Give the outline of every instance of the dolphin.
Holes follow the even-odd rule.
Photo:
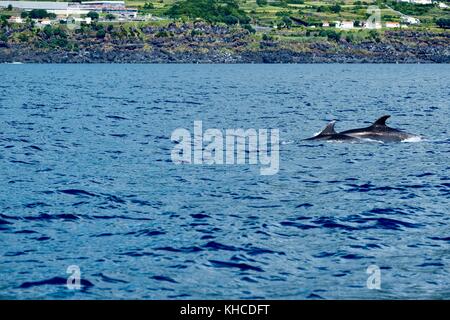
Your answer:
[[[374,122],[371,126],[367,127],[348,130],[339,133],[339,134],[361,139],[369,139],[378,141],[383,142],[400,142],[408,139],[415,138],[419,138],[419,136],[415,135],[396,129],[387,126],[386,121],[391,115],[384,115]]]
[[[318,134],[310,138],[304,139],[306,141],[326,140],[327,141],[354,141],[359,140],[356,136],[356,138],[351,136],[339,133],[336,132],[334,128],[336,121],[334,120],[330,122],[329,122],[325,128]]]

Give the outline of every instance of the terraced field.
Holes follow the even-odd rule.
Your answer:
[[[353,0],[337,1],[332,0],[310,1],[295,0],[275,1],[269,1],[264,5],[258,5],[256,0],[240,0],[240,6],[252,19],[252,24],[265,27],[283,26],[283,17],[286,16],[310,21],[327,22],[348,20],[357,21],[365,21],[369,16],[368,10],[369,6],[377,6],[380,10],[382,21],[400,22],[401,13],[420,19],[421,23],[421,28],[428,27],[435,27],[435,20],[442,17],[450,16],[450,10],[441,8],[435,5],[422,5],[406,4],[402,3],[399,7],[402,9],[406,8],[404,13],[395,9],[396,4],[392,1],[357,1]],[[176,0],[156,0],[151,1],[139,0],[126,0],[127,5],[142,9],[146,3],[150,3],[155,7],[144,11],[157,16],[163,16],[165,12]],[[331,8],[337,4],[341,7],[334,12]],[[294,21],[290,27],[294,28],[298,25]]]

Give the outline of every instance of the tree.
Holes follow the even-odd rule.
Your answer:
[[[331,10],[333,13],[337,13],[341,12],[342,9],[341,6],[337,3],[335,4],[332,6],[331,5]]]
[[[110,20],[115,20],[116,16],[115,18],[115,15],[108,13],[105,17],[106,19],[112,21]]]
[[[87,17],[91,18],[93,20],[97,20],[99,19],[99,15],[98,13],[94,11],[91,11],[87,13]]]
[[[106,33],[104,29],[101,29],[97,31],[96,36],[97,38],[101,39],[105,37],[106,35]]]
[[[29,12],[29,17],[32,19],[43,19],[49,17],[49,13],[46,10],[42,9],[34,9]]]
[[[12,11],[13,7],[10,3],[7,7],[7,11]]]

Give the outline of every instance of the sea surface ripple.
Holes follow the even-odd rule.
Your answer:
[[[450,134],[450,65],[0,65],[0,102],[0,299],[173,299],[345,299],[450,298]],[[176,165],[171,162],[171,132],[177,128],[193,129],[193,120],[203,120],[203,128],[279,128],[281,137],[279,174],[261,177],[258,165]],[[336,129],[341,130],[367,125],[383,114],[390,114],[389,125],[423,136],[419,142],[391,144],[306,143],[301,140],[322,129],[328,120],[337,119]],[[375,264],[381,269],[381,290],[367,289],[367,266]],[[81,268],[81,290],[69,290],[65,285],[70,264]]]

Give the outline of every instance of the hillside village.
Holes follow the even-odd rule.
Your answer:
[[[78,63],[91,62],[218,63],[256,63],[365,62],[381,63],[392,62],[409,63],[450,62],[450,24],[448,2],[431,2],[427,0],[372,1],[348,0],[344,1],[326,0],[315,1],[307,0],[160,0],[130,0],[126,1],[81,1],[77,2],[49,1],[0,1],[0,62],[64,62]]]
[[[443,16],[450,16],[450,4],[441,1],[425,0],[397,0],[397,4],[406,4],[408,11],[404,13],[393,7],[387,2],[337,1],[312,1],[294,0],[288,1],[244,0],[239,3],[252,20],[250,24],[255,31],[266,31],[287,28],[305,27],[310,28],[333,28],[341,30],[364,29],[387,29],[406,28],[423,24],[421,20],[422,10],[418,10],[417,14],[409,14],[411,7],[432,9],[437,14],[441,11]],[[117,23],[155,21],[164,21],[169,22],[174,20],[163,11],[170,6],[171,2],[163,2],[167,0],[158,0],[158,2],[114,1],[82,1],[78,2],[46,1],[0,1],[0,9],[9,24],[23,24],[31,20],[36,27],[54,24],[90,24],[94,21],[99,22]],[[371,6],[380,6],[380,20],[362,18],[368,18],[371,11]],[[347,19],[353,16],[359,19]],[[430,20],[426,25],[430,26]],[[195,19],[200,17],[190,17]],[[268,17],[273,19],[269,21]]]

